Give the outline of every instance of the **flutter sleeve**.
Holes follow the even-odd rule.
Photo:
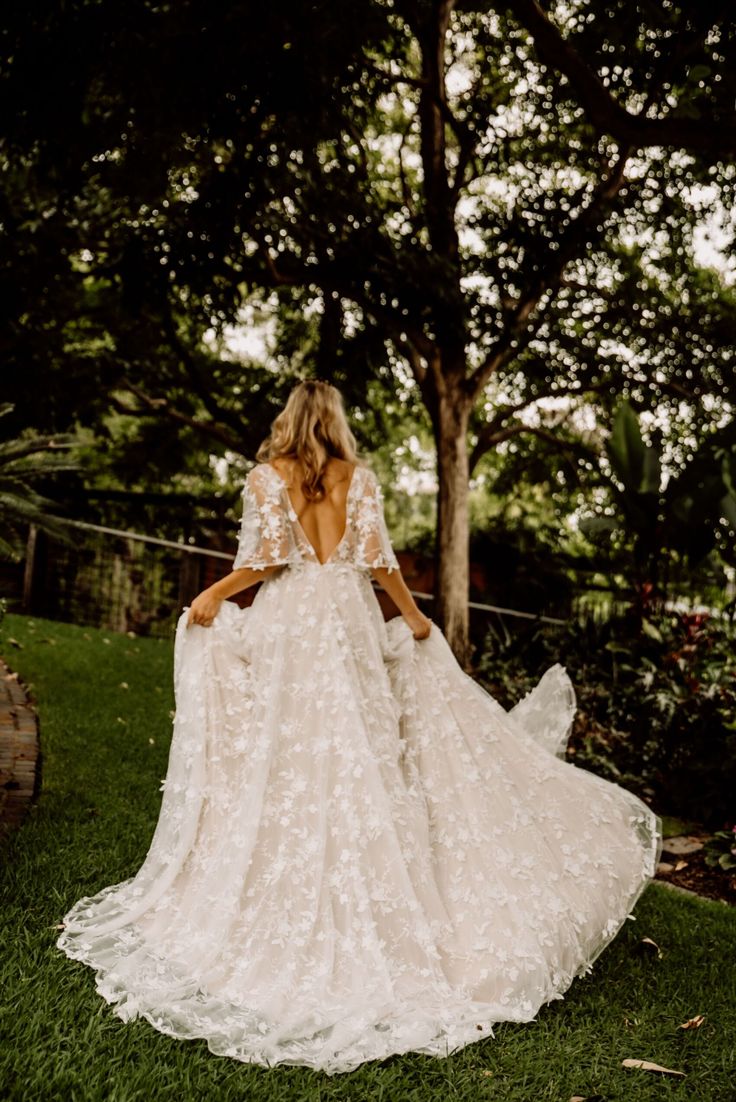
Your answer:
[[[278,475],[272,476],[263,464],[251,469],[246,478],[243,493],[243,507],[237,552],[232,569],[249,568],[256,570],[271,566],[289,564],[300,557],[294,542],[293,533],[283,504]]]
[[[385,521],[383,496],[380,484],[374,472],[366,467],[363,488],[358,503],[356,519],[356,539],[355,558],[357,565],[367,568],[386,568],[390,571],[399,569],[399,564],[393,549]]]

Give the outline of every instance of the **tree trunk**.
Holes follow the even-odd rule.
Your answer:
[[[441,627],[458,661],[467,671],[470,667],[470,656],[468,607],[469,593],[469,467],[467,441],[467,430],[470,407],[465,396],[451,391],[438,399],[435,423],[437,451],[438,493],[438,523],[436,605]]]

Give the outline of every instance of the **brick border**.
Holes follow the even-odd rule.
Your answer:
[[[39,735],[38,718],[17,675],[0,658],[0,839],[23,822],[32,803],[37,799],[41,784],[41,755]]]

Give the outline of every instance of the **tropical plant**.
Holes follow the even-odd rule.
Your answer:
[[[736,825],[718,831],[705,844],[705,863],[711,867],[718,867],[727,872],[736,869]]]
[[[636,596],[635,605],[643,614],[646,607],[666,598],[670,564],[676,555],[693,568],[718,545],[725,556],[732,558],[733,532],[736,528],[736,419],[708,434],[693,455],[667,480],[663,478],[662,449],[657,443],[645,443],[639,417],[628,401],[623,401],[616,412],[605,449],[614,476],[610,484],[615,513],[601,513],[581,519],[580,529],[600,546],[602,536],[609,544],[612,536],[620,537],[632,551],[628,578]],[[625,566],[625,560],[619,557],[617,567]]]
[[[658,803],[659,810],[719,827],[733,811],[733,793],[736,789],[736,624],[730,617],[651,608],[644,624],[632,610],[599,623],[589,620],[548,628],[541,626],[505,639],[489,633],[478,675],[507,708],[527,692],[548,666],[557,661],[564,663],[576,689],[579,708],[567,758]]]
[[[54,502],[38,489],[37,484],[61,473],[78,469],[78,463],[68,458],[68,451],[77,441],[71,434],[40,435],[30,432],[19,437],[0,441],[0,558],[17,559],[22,553],[28,524],[33,524],[62,539],[68,539],[68,525],[60,518],[53,515]],[[0,406],[0,418],[8,415],[14,409],[10,403]]]

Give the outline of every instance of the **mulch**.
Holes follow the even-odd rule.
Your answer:
[[[656,879],[700,896],[736,905],[736,871],[729,872],[706,864],[704,845],[711,835],[705,831],[695,831],[686,837],[699,847],[686,852],[678,852],[683,848],[678,845],[674,846],[675,853],[667,849],[668,842],[678,842],[682,839],[664,839],[661,863],[657,872]]]

